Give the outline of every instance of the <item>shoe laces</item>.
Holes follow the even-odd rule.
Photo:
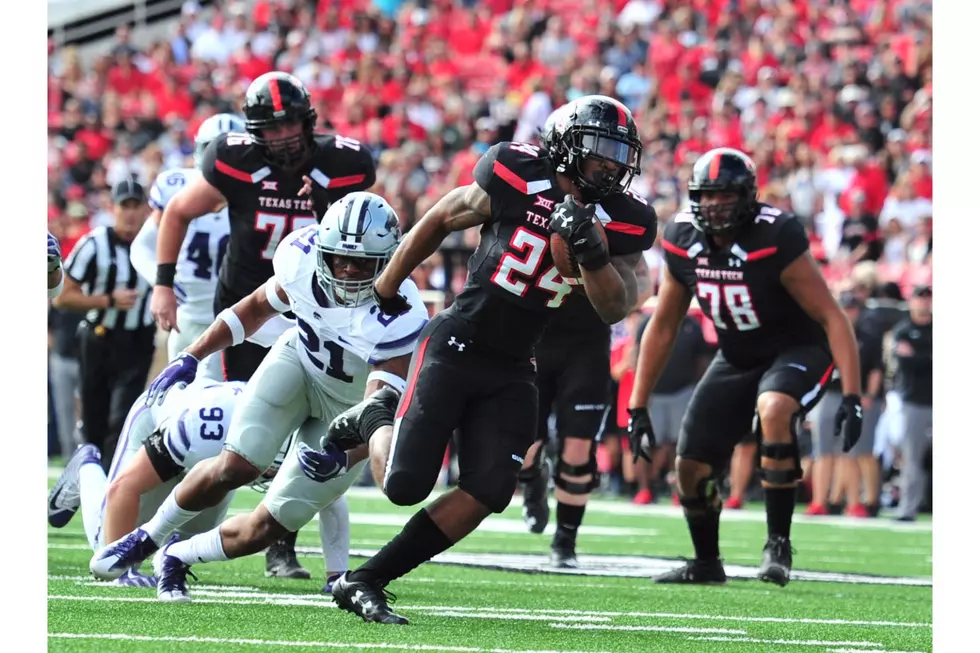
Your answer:
[[[178,559],[174,558],[174,562],[166,564],[161,575],[160,580],[164,591],[180,590],[182,585],[186,585],[186,577],[189,576],[196,581],[200,580],[190,569],[190,567]]]
[[[789,539],[782,536],[771,536],[767,541],[764,550],[768,549],[772,550],[775,555],[780,556],[792,555],[796,554],[796,549],[791,544]]]

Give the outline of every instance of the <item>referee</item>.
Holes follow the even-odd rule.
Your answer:
[[[79,240],[64,265],[64,289],[54,301],[55,307],[87,313],[79,326],[80,384],[83,441],[101,447],[103,467],[108,468],[127,413],[144,389],[153,355],[155,330],[149,308],[151,288],[137,273],[130,262],[130,244],[137,234],[145,217],[146,196],[143,187],[131,178],[118,183],[112,190],[114,222],[111,227],[96,227]]]

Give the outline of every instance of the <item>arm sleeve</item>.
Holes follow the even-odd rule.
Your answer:
[[[131,262],[136,270],[151,286],[155,284],[157,263],[156,256],[156,247],[158,227],[154,220],[147,219],[131,245],[130,252]]]

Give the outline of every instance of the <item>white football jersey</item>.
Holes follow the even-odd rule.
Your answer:
[[[273,261],[276,281],[289,297],[290,309],[296,316],[298,335],[306,354],[301,359],[308,374],[326,393],[343,402],[355,404],[362,399],[367,376],[372,365],[400,356],[413,354],[418,336],[430,317],[416,285],[410,280],[404,281],[399,290],[413,307],[407,313],[394,317],[384,315],[373,302],[352,308],[339,305],[331,293],[325,293],[318,283],[316,275],[316,251],[312,243],[318,226],[312,225],[289,234],[278,246]]]
[[[174,461],[187,470],[202,461],[218,455],[221,451],[227,435],[238,397],[245,388],[246,382],[218,382],[208,379],[198,379],[183,389],[169,392],[163,406],[153,408],[154,428],[165,432],[164,443]]]
[[[178,257],[173,289],[178,305],[178,310],[184,313],[190,321],[210,324],[214,317],[213,304],[218,278],[218,273],[230,236],[230,226],[227,207],[219,212],[206,214],[190,222]],[[165,171],[159,174],[151,187],[149,201],[150,207],[162,211],[173,196],[187,184],[201,174],[196,168],[179,168]]]

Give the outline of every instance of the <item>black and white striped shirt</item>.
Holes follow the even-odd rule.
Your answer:
[[[110,227],[99,226],[83,236],[76,244],[64,266],[64,272],[81,286],[84,293],[89,296],[108,294],[123,288],[134,290],[139,294],[135,305],[128,311],[115,308],[101,309],[91,309],[86,315],[86,320],[91,324],[109,329],[132,330],[149,327],[154,323],[149,307],[152,288],[136,271],[130,260],[130,244],[121,240]]]

